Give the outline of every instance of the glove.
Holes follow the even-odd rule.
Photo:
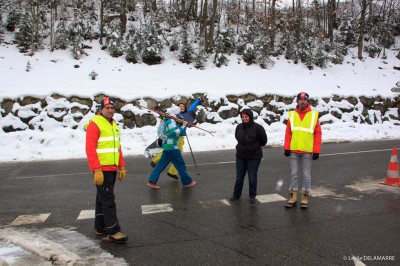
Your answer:
[[[285,156],[288,157],[290,156],[291,152],[290,150],[285,150],[284,153]]]
[[[201,104],[204,100],[204,98],[200,97],[198,99],[200,102]]]
[[[118,178],[121,182],[122,181],[125,179],[126,175],[126,168],[124,167],[120,167],[119,170],[120,170]]]
[[[100,167],[99,169],[94,170],[94,184],[98,185],[102,185],[104,181],[104,176],[103,172]]]
[[[319,157],[319,153],[313,153],[313,157],[312,158],[313,160],[317,160]]]

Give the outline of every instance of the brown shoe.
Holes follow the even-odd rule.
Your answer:
[[[117,232],[117,233],[113,235],[109,235],[108,238],[109,241],[119,243],[123,243],[127,241],[128,239],[128,237],[124,234],[120,232]]]
[[[295,206],[296,206],[297,202],[297,196],[298,192],[296,191],[294,191],[290,193],[290,196],[288,201],[286,205],[284,206],[287,208],[291,208]]]
[[[309,199],[309,194],[304,192],[303,191],[301,199],[301,203],[300,208],[305,209],[309,208],[308,207]]]
[[[106,230],[97,230],[96,232],[96,236],[99,237],[103,237],[107,235],[107,234]]]

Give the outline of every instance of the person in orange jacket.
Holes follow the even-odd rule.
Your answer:
[[[311,191],[311,168],[312,160],[316,160],[319,158],[321,143],[322,132],[318,117],[318,112],[311,109],[309,102],[309,95],[305,92],[300,92],[297,96],[297,105],[295,110],[288,113],[288,121],[286,127],[284,146],[284,156],[289,157],[290,155],[291,176],[291,180],[289,188],[290,194],[289,200],[285,206],[288,208],[292,208],[297,204],[297,200],[299,172],[299,167],[301,164],[303,176],[303,182],[301,202],[301,208],[308,208],[309,198],[309,194]]]
[[[104,97],[101,102],[100,113],[91,119],[87,125],[86,130],[86,152],[90,170],[94,172],[94,181],[97,191],[96,197],[95,220],[95,230],[98,237],[108,236],[107,240],[119,243],[126,242],[129,238],[122,232],[118,222],[114,191],[114,187],[117,176],[117,171],[119,170],[118,180],[122,181],[126,176],[126,165],[124,160],[120,143],[120,130],[113,118],[115,111],[115,100],[110,97]]]

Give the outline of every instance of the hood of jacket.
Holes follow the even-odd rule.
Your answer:
[[[247,115],[248,115],[250,119],[248,124],[252,124],[254,121],[253,113],[251,109],[243,109],[240,113],[240,117],[243,113]]]

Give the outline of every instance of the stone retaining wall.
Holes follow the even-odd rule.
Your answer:
[[[197,119],[199,123],[205,122],[214,124],[229,119],[237,117],[241,108],[246,105],[259,115],[267,124],[278,123],[286,123],[287,111],[295,107],[295,98],[282,96],[274,94],[269,94],[259,97],[253,94],[233,95],[228,95],[218,101],[210,101],[205,95],[198,93],[189,98],[183,97],[174,97],[160,101],[150,98],[139,98],[129,102],[122,99],[116,98],[116,113],[120,115],[115,119],[125,128],[131,128],[157,125],[156,115],[145,111],[140,108],[140,104],[147,103],[147,108],[159,108],[163,109],[182,102],[189,105],[196,99],[200,97],[205,99],[197,109]],[[54,94],[46,97],[27,96],[13,99],[9,98],[0,99],[1,117],[0,128],[6,133],[23,130],[45,130],[45,126],[52,122],[51,126],[69,127],[74,129],[83,128],[84,124],[98,111],[99,104],[104,95],[96,95],[92,98],[75,96],[68,97],[58,94]],[[378,97],[341,97],[333,94],[331,97],[313,98],[309,101],[320,113],[320,124],[330,124],[339,121],[346,121],[364,124],[371,124],[382,123],[386,121],[400,126],[400,95],[390,98]]]

